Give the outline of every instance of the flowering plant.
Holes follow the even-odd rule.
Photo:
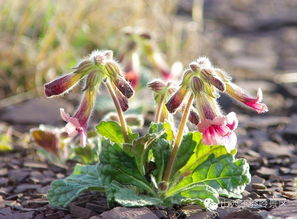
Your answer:
[[[50,96],[63,94],[85,77],[85,82],[83,98],[76,113],[72,117],[61,109],[61,118],[67,122],[65,130],[71,138],[79,134],[81,145],[87,145],[87,125],[91,115],[97,90],[100,85],[105,85],[115,105],[119,121],[101,121],[96,127],[101,147],[99,162],[95,165],[77,165],[71,175],[64,179],[57,180],[52,183],[48,195],[50,204],[56,206],[66,206],[82,192],[91,190],[104,191],[110,205],[118,204],[129,207],[136,206],[162,205],[169,206],[176,204],[196,203],[210,210],[216,209],[219,203],[219,196],[224,196],[230,198],[240,198],[246,184],[250,182],[249,166],[245,159],[235,159],[237,139],[235,132],[238,122],[236,115],[233,111],[226,115],[222,112],[217,102],[220,92],[224,92],[233,98],[252,108],[259,113],[267,112],[266,104],[261,103],[262,95],[260,88],[256,98],[251,97],[243,90],[233,83],[229,75],[223,71],[214,67],[207,58],[200,58],[196,61],[191,63],[185,71],[180,85],[176,88],[172,82],[164,82],[156,79],[148,84],[153,92],[156,105],[155,121],[151,123],[147,133],[141,136],[133,132],[127,124],[124,113],[128,108],[128,99],[134,94],[133,89],[125,79],[125,73],[113,59],[112,51],[95,51],[78,65],[72,73],[63,76],[45,85],[45,95]],[[177,129],[174,125],[174,114],[177,110],[183,113]],[[188,131],[187,124],[188,120],[195,125],[197,131]]]

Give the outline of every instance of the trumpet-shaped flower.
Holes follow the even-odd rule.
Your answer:
[[[65,131],[67,132],[70,137],[74,137],[79,134],[80,136],[80,142],[82,146],[85,146],[87,142],[87,128],[88,122],[92,112],[95,100],[95,90],[93,89],[87,89],[85,92],[79,107],[76,113],[72,117],[63,110],[65,109],[60,109],[60,113],[63,120],[67,123],[65,127]]]
[[[235,113],[231,112],[225,116],[218,116],[212,119],[203,119],[198,125],[198,130],[203,134],[203,138],[202,142],[205,144],[210,145],[216,144],[217,145],[224,145],[227,149],[229,152],[235,148],[236,146],[237,141],[237,137],[234,131],[237,127],[238,121]]]

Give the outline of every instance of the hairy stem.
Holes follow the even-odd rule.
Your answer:
[[[170,178],[172,173],[173,167],[175,163],[176,158],[179,147],[182,140],[184,129],[189,116],[190,110],[194,97],[193,93],[191,96],[190,96],[185,109],[182,116],[181,122],[179,127],[177,136],[174,142],[172,151],[170,155],[169,160],[166,167],[163,179],[166,182],[168,182]]]
[[[164,94],[160,101],[157,105],[156,113],[155,118],[155,123],[159,123],[161,118],[162,111],[162,107],[164,103],[165,99],[165,95]]]
[[[116,108],[118,116],[121,126],[122,132],[124,136],[125,142],[127,142],[129,141],[128,134],[128,130],[125,118],[119,102],[114,91],[114,89],[110,81],[107,80],[106,83],[105,83],[111,96]]]

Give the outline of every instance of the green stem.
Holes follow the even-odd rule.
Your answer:
[[[183,134],[184,129],[187,121],[194,97],[194,95],[192,94],[189,99],[188,101],[182,117],[181,122],[179,127],[177,136],[174,142],[172,151],[170,155],[169,160],[166,167],[163,179],[166,182],[168,182],[170,178],[172,173],[173,167],[175,163],[176,158],[179,147],[182,140]]]
[[[119,102],[114,91],[114,89],[111,83],[107,79],[106,83],[105,83],[112,98],[116,108],[118,115],[121,126],[122,132],[126,143],[127,142],[129,141],[128,134],[128,130],[125,118]]]
[[[159,123],[161,118],[162,111],[162,107],[164,103],[165,97],[164,99],[165,95],[164,95],[161,99],[157,106],[155,118],[155,123]]]

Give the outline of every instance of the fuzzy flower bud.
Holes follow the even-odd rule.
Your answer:
[[[197,125],[198,125],[199,121],[200,121],[199,116],[193,109],[190,111],[189,118],[189,120],[192,124]]]
[[[199,94],[202,90],[203,92],[204,86],[203,81],[199,78],[196,76],[194,76],[191,81],[191,86],[192,92],[195,94]]]

